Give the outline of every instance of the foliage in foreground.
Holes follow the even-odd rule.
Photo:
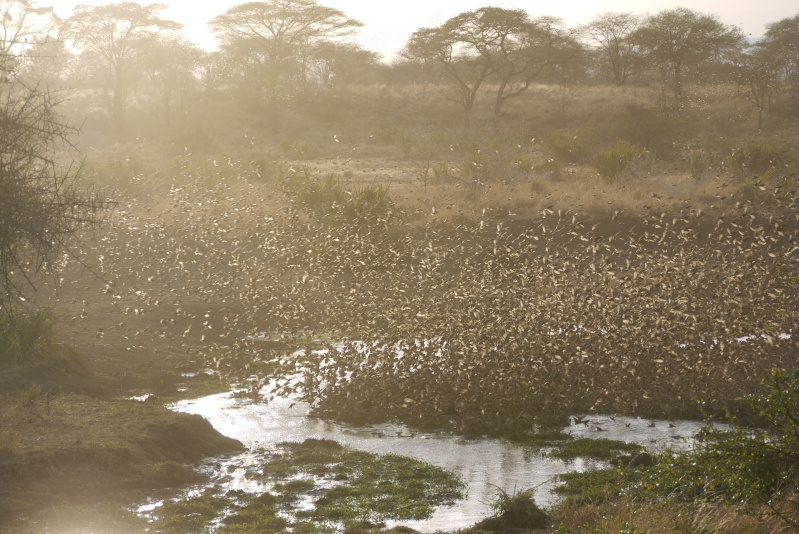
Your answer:
[[[765,427],[754,430],[738,427],[728,432],[708,427],[704,443],[691,454],[665,456],[645,484],[646,491],[669,492],[674,498],[720,500],[726,503],[746,503],[747,510],[756,511],[766,508],[794,527],[799,526],[799,369],[787,375],[774,370],[768,379],[769,389],[768,394],[750,399],[751,406],[763,419]]]
[[[49,310],[39,310],[29,314],[23,315],[17,314],[13,319],[7,315],[0,315],[0,362],[18,363],[25,358],[38,354],[42,349],[51,348],[56,339],[55,318]]]
[[[55,111],[58,101],[50,92],[27,86],[14,78],[12,73],[0,71],[3,77],[11,76],[11,81],[0,89],[0,308],[6,315],[13,316],[16,309],[31,289],[35,290],[37,277],[43,273],[54,273],[58,268],[58,257],[83,226],[93,224],[97,213],[106,204],[89,193],[80,191],[74,183],[78,173],[57,163],[55,154],[60,150],[72,148],[68,138],[78,131],[62,121]]]
[[[563,484],[557,491],[568,498],[569,505],[597,505],[630,501],[642,504],[658,503],[676,508],[725,507],[759,517],[774,516],[792,528],[799,526],[799,369],[787,375],[774,370],[769,378],[770,389],[765,395],[750,398],[751,407],[762,417],[764,427],[752,430],[737,426],[730,430],[721,430],[708,426],[703,430],[702,441],[694,451],[680,454],[672,452],[662,453],[653,467],[641,470],[620,468],[562,475]]]

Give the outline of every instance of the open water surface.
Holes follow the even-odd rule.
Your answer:
[[[578,459],[566,462],[506,441],[490,438],[468,439],[453,434],[415,432],[402,425],[392,424],[356,426],[327,422],[308,416],[309,405],[299,401],[277,398],[267,403],[238,398],[232,392],[183,401],[172,406],[173,410],[202,415],[222,434],[240,440],[250,451],[227,459],[208,461],[202,468],[211,475],[214,484],[224,489],[251,492],[266,491],[256,475],[263,453],[283,441],[301,442],[308,438],[331,439],[355,449],[378,454],[392,453],[416,458],[455,473],[467,484],[467,497],[451,506],[440,506],[432,517],[423,521],[403,521],[399,523],[424,532],[468,527],[492,514],[490,506],[499,489],[509,493],[535,487],[537,503],[542,506],[553,504],[558,499],[552,491],[558,474],[600,468],[605,464],[594,460]],[[625,417],[589,416],[578,422],[574,420],[564,430],[578,437],[614,439],[642,444],[650,449],[688,449],[702,424],[688,421],[656,421]]]

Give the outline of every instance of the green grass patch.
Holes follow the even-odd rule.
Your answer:
[[[568,500],[580,504],[598,504],[616,499],[623,495],[625,488],[641,479],[641,471],[622,468],[609,468],[584,472],[574,472],[559,475],[559,480],[563,483],[555,488],[555,493],[564,497]]]
[[[170,533],[181,513],[193,518],[184,531],[206,531],[212,522],[221,520],[220,533],[270,532],[296,532],[319,533],[340,531],[343,526],[363,522],[379,523],[386,520],[424,519],[430,516],[436,507],[463,497],[465,488],[463,482],[444,470],[414,459],[393,454],[377,455],[349,449],[332,440],[309,439],[302,443],[285,442],[277,445],[278,451],[267,459],[262,469],[266,483],[274,482],[271,491],[258,496],[239,494],[235,498],[210,490],[200,496],[177,503],[171,503],[156,511],[156,528]],[[297,500],[313,498],[314,509],[297,510]]]
[[[183,487],[191,483],[195,483],[205,479],[205,476],[198,473],[192,468],[185,464],[173,461],[168,461],[147,465],[140,475],[134,478],[131,482],[135,487],[150,488],[176,488]]]
[[[314,489],[312,481],[304,479],[294,480],[274,488],[293,499],[304,491],[320,491],[322,495],[315,500],[316,509],[301,513],[303,518],[316,520],[353,521],[396,519],[423,519],[430,516],[437,505],[451,502],[463,496],[464,486],[462,482],[446,471],[414,459],[392,454],[380,456],[346,448],[333,441],[311,439],[301,443],[281,443],[286,455],[275,460],[283,470],[286,465],[292,465],[298,472],[311,473],[329,480],[346,481],[325,489]],[[273,471],[266,465],[264,472]]]
[[[270,533],[285,532],[288,522],[286,519],[277,515],[278,509],[271,505],[263,502],[257,499],[254,499],[223,520],[223,526],[216,532],[225,534],[242,533],[252,533],[256,532],[266,534]]]
[[[202,532],[206,524],[215,518],[226,508],[231,505],[229,499],[213,495],[208,491],[201,495],[185,500],[167,503],[157,510],[157,522],[158,532],[167,533]]]
[[[639,445],[616,440],[584,438],[579,438],[565,442],[547,454],[553,457],[563,459],[574,459],[578,457],[609,461],[624,453],[631,453],[640,452],[645,449]]]

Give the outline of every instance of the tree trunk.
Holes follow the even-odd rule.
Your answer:
[[[125,127],[124,107],[125,91],[123,76],[121,65],[118,64],[115,70],[116,77],[113,98],[113,113],[116,126],[119,131],[123,131]]]
[[[170,109],[171,93],[172,92],[170,89],[166,89],[164,93],[164,112],[165,124],[167,127],[170,126],[171,116],[171,107]]]
[[[498,89],[495,101],[494,108],[494,118],[495,122],[497,121],[501,112],[501,109],[505,99],[503,99],[505,87],[508,85],[503,81],[500,85]]]
[[[470,127],[470,119],[476,96],[476,91],[469,91],[465,97],[463,102],[464,114],[464,130],[468,130]]]
[[[674,64],[674,68],[675,84],[674,89],[675,109],[676,114],[680,114],[681,103],[682,99],[682,86],[681,69],[681,65],[679,61]]]

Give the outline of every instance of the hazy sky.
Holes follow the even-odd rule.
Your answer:
[[[462,12],[488,5],[507,8],[522,8],[533,16],[548,15],[562,17],[569,26],[586,23],[595,15],[606,11],[619,12],[654,13],[663,9],[684,6],[699,12],[717,14],[724,23],[741,27],[747,34],[756,37],[762,35],[766,24],[799,14],[799,2],[795,0],[695,0],[678,4],[672,0],[564,0],[549,2],[522,0],[512,1],[470,0],[320,0],[321,4],[339,9],[351,17],[362,21],[366,26],[361,29],[359,40],[364,47],[379,52],[389,59],[402,47],[412,32],[423,26],[435,26]],[[188,37],[205,48],[214,48],[214,42],[206,26],[207,21],[235,5],[242,4],[245,0],[154,0],[170,7],[163,14],[168,18],[183,23]],[[67,17],[76,4],[100,4],[115,3],[103,0],[51,0],[60,16]],[[43,0],[40,5],[49,3]],[[151,3],[143,0],[142,4]]]

